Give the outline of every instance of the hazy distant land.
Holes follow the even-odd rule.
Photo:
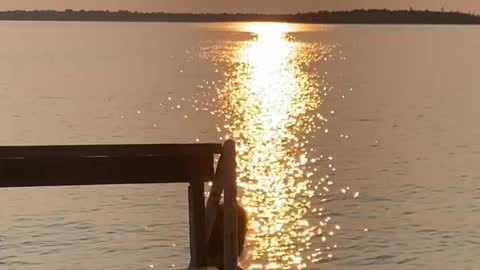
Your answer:
[[[150,13],[146,13],[126,11],[103,11],[67,10],[63,11],[43,10],[37,11],[0,11],[0,20],[37,21],[97,21],[140,22],[231,22],[254,21],[279,22],[306,23],[353,24],[480,24],[480,16],[476,15],[456,12],[405,10],[394,11],[386,10],[363,10],[341,11],[324,11],[283,15],[253,14],[217,14],[166,13],[160,12]]]

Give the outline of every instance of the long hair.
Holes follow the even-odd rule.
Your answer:
[[[217,213],[210,238],[208,242],[208,254],[209,258],[215,260],[216,257],[223,264],[224,238],[224,205],[219,205],[217,209]],[[246,239],[247,227],[247,215],[245,211],[242,207],[237,205],[237,230],[238,256],[241,256],[243,252]]]

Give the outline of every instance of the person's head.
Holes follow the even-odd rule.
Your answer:
[[[224,209],[223,205],[219,205],[217,211],[216,219],[215,220],[210,238],[208,242],[208,253],[209,261],[219,267],[223,264],[224,238]],[[246,239],[247,227],[247,216],[245,210],[241,206],[237,206],[237,244],[238,256],[241,256],[243,252]]]

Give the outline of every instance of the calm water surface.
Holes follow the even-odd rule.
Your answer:
[[[250,225],[248,252],[241,262],[251,269],[476,269],[480,266],[480,172],[477,166],[480,160],[480,129],[477,124],[480,77],[477,72],[480,27],[434,26],[335,26],[244,23],[240,24],[15,23],[2,21],[0,53],[0,144],[61,144],[219,142],[231,137],[237,141],[241,201],[249,213]],[[180,269],[188,264],[188,236],[185,185],[123,186],[5,189],[0,191],[0,269]]]

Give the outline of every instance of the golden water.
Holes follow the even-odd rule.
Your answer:
[[[329,176],[325,175],[320,182],[312,180],[312,176],[319,173],[313,165],[318,161],[316,150],[309,147],[309,141],[327,119],[318,113],[323,98],[328,92],[318,75],[308,70],[308,66],[312,61],[332,57],[332,47],[319,45],[315,46],[295,41],[289,33],[294,30],[291,25],[276,23],[245,23],[237,26],[238,30],[252,34],[249,41],[237,43],[232,47],[217,50],[215,54],[216,61],[227,61],[229,68],[224,74],[226,83],[217,87],[219,108],[214,112],[225,119],[224,129],[228,135],[236,141],[238,153],[237,165],[239,185],[242,189],[241,203],[250,215],[248,242],[249,246],[249,261],[255,262],[250,266],[252,270],[258,268],[275,269],[305,268],[309,262],[314,262],[332,257],[331,252],[324,252],[318,247],[312,248],[312,237],[325,237],[330,217],[313,222],[306,219],[307,214],[314,212],[318,215],[322,215],[322,210],[312,207],[311,200],[312,196],[321,196],[328,192],[327,183],[323,183]]]

